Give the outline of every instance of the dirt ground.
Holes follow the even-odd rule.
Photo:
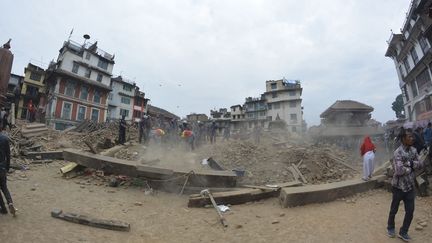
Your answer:
[[[402,242],[398,239],[391,239],[386,236],[386,221],[392,194],[382,190],[371,191],[351,198],[324,204],[318,204],[286,209],[280,207],[277,199],[271,199],[244,205],[231,206],[231,212],[225,214],[229,227],[225,229],[219,224],[213,208],[186,208],[188,197],[160,192],[146,196],[141,188],[133,187],[113,188],[91,184],[83,185],[75,183],[86,179],[80,178],[68,180],[62,178],[58,171],[63,163],[53,162],[52,164],[38,166],[32,165],[28,171],[13,173],[9,178],[9,186],[19,212],[16,218],[6,215],[0,215],[0,242],[289,242]],[[118,232],[80,225],[52,218],[49,213],[54,207],[69,212],[85,214],[100,218],[121,220],[131,223],[131,232]],[[417,198],[415,216],[410,232],[415,242],[432,242],[431,220],[432,216],[432,197],[427,198]],[[429,224],[423,231],[413,230],[420,219],[427,219]],[[401,225],[403,213],[402,204],[396,220],[397,227]],[[136,205],[137,201],[143,205]]]

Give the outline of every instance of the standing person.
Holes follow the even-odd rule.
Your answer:
[[[407,234],[413,217],[415,201],[415,174],[414,170],[423,167],[423,162],[419,161],[417,151],[413,146],[414,140],[412,130],[402,128],[398,137],[402,144],[395,150],[394,154],[393,165],[394,171],[392,181],[392,200],[388,220],[387,228],[389,237],[395,237],[395,217],[398,211],[400,201],[404,201],[405,214],[402,226],[399,231],[398,237],[405,241],[411,240],[411,237]]]
[[[122,117],[119,124],[119,143],[123,145],[126,141],[126,126],[125,115],[122,115]]]
[[[9,127],[9,131],[11,128],[11,123],[9,121],[9,113],[7,110],[3,116],[2,121],[2,129],[5,130],[8,125]]]
[[[427,125],[427,128],[424,130],[423,135],[425,145],[428,147],[431,145],[432,139],[432,124],[430,121]]]
[[[7,173],[9,172],[10,166],[10,151],[9,138],[5,135],[2,133],[0,133],[0,188],[3,194],[4,195],[9,208],[9,211],[14,217],[15,215],[16,210],[13,204],[12,198],[7,186]],[[7,213],[6,209],[2,204],[1,207],[1,213],[5,214],[6,213]],[[0,199],[0,205],[1,203],[2,199],[1,201]],[[1,193],[0,196],[1,198]]]
[[[144,135],[144,115],[140,120],[138,124],[138,130],[139,134],[138,141],[141,145]]]
[[[425,147],[425,143],[422,135],[421,128],[422,127],[417,127],[414,131],[413,136],[414,134],[414,142],[413,146],[416,148],[418,155]]]
[[[363,175],[362,179],[366,181],[370,179],[374,170],[374,161],[376,149],[375,145],[372,142],[369,136],[366,136],[360,148],[361,155],[363,158]]]

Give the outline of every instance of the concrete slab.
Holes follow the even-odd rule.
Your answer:
[[[44,159],[42,160],[51,159],[59,159],[59,160],[63,159],[63,151],[47,151],[43,152],[28,152],[25,154],[26,158],[33,159]]]
[[[384,184],[381,183],[385,180],[385,176],[377,176],[366,182],[360,179],[351,180],[333,183],[317,185],[310,185],[299,187],[282,188],[279,198],[280,203],[282,207],[292,207],[304,205],[314,203],[321,203],[326,202],[333,201],[339,198],[351,196],[357,193],[363,192],[380,187]]]
[[[177,182],[182,184],[186,180],[185,176],[189,176],[187,186],[218,187],[235,187],[237,177],[234,172],[230,171],[199,170],[181,169],[176,168],[174,169],[164,167],[154,166],[142,165],[137,161],[124,160],[98,154],[94,154],[76,149],[65,149],[63,152],[64,159],[81,165],[87,167],[102,170],[108,173],[117,174],[121,174],[133,177],[145,177],[150,179],[165,180],[173,180],[178,177]]]

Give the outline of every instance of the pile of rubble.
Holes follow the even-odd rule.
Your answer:
[[[243,141],[233,140],[226,142],[218,143],[212,146],[204,146],[198,153],[202,156],[206,156],[211,157],[223,165],[226,169],[230,170],[245,171],[244,176],[238,182],[242,184],[246,184],[261,185],[299,180],[304,180],[311,184],[317,184],[335,182],[352,178],[358,173],[355,168],[346,162],[350,157],[350,155],[334,146],[299,144],[284,142],[275,142],[270,139],[263,139],[259,145],[251,141]]]

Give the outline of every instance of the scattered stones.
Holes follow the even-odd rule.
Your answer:
[[[279,220],[274,220],[270,223],[273,224],[279,224],[280,223]]]
[[[137,206],[143,206],[143,203],[141,202],[135,202],[134,205]]]
[[[423,227],[427,227],[427,222],[425,221],[421,222],[418,224]]]
[[[235,228],[238,229],[243,228],[243,226],[241,225],[235,225]]]
[[[285,213],[281,213],[280,212],[279,217],[284,217],[285,215]]]
[[[416,225],[415,230],[419,231],[423,230],[423,227],[420,225]]]

